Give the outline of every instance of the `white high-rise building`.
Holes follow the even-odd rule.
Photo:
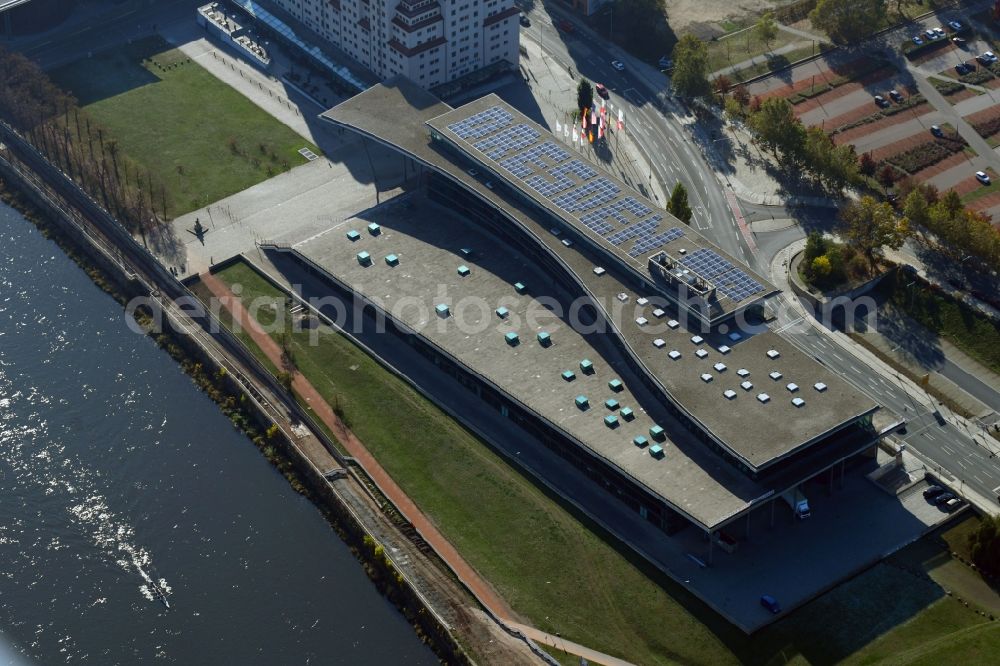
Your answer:
[[[401,73],[425,88],[432,88],[501,61],[517,65],[519,53],[519,9],[513,5],[513,0],[270,0],[322,38],[343,51],[384,79]]]

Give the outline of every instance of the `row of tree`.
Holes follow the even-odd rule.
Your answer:
[[[130,230],[144,233],[166,218],[167,201],[165,187],[123,154],[116,141],[107,136],[107,132],[79,108],[76,100],[53,83],[41,68],[20,54],[0,48],[0,114],[54,164],[79,184]]]
[[[932,235],[940,251],[960,262],[973,257],[990,270],[1000,269],[1000,238],[989,217],[979,212],[965,208],[957,192],[950,190],[941,195],[933,185],[927,184],[914,185],[909,180],[900,182],[899,195],[902,201],[902,211],[915,227],[926,230]]]

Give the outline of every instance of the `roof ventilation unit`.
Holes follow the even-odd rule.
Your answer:
[[[730,389],[726,389],[723,394],[726,399],[732,400],[736,398],[737,394],[736,392]]]
[[[770,401],[770,396],[766,393],[759,393],[756,397],[758,401],[762,403],[766,403]]]
[[[814,389],[819,392],[823,392],[827,390],[827,386],[825,383],[821,382],[816,382],[818,383],[814,384]]]
[[[782,373],[778,371],[773,371],[769,373],[770,378],[771,378],[776,381],[782,378]]]
[[[666,343],[663,339],[659,338],[653,340],[653,346],[659,349],[664,347]]]
[[[668,354],[669,357],[673,360],[677,360],[681,358],[681,354],[679,351],[675,350],[671,350]]]
[[[797,397],[792,399],[792,404],[797,407],[801,407],[805,405],[805,400],[799,397]]]
[[[775,349],[771,349],[766,352],[766,354],[769,359],[776,359],[780,357],[780,353],[776,350]]]
[[[704,373],[700,376],[702,380],[703,381],[707,383],[712,381],[713,380],[713,376],[712,375],[707,373]]]
[[[793,393],[798,391],[799,389],[798,385],[792,382],[792,383],[787,383],[786,388],[788,391]]]

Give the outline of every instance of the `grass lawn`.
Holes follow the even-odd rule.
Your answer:
[[[348,423],[384,467],[464,555],[528,622],[542,629],[639,664],[810,663],[831,663],[847,658],[866,664],[890,650],[931,644],[979,623],[983,619],[944,595],[938,586],[887,564],[881,564],[819,598],[783,620],[748,639],[680,587],[610,546],[593,526],[584,523],[413,390],[386,371],[342,335],[321,335],[317,346],[308,345],[308,331],[294,336],[293,349],[299,368],[331,403],[336,400]],[[221,271],[217,276],[231,285],[241,284],[244,299],[269,298],[280,304],[284,296],[243,263]],[[954,644],[971,658],[994,643],[991,634],[975,639],[962,633],[963,642]],[[560,663],[579,663],[553,649]]]
[[[956,524],[949,529],[941,533],[941,538],[947,543],[949,551],[955,553],[959,556],[967,560],[971,560],[971,550],[969,546],[968,540],[971,535],[977,531],[981,523],[979,517],[975,515],[969,515],[966,519]]]
[[[961,197],[961,201],[967,206],[976,200],[1000,190],[1000,184],[997,173],[992,168],[988,168],[984,171],[990,176],[991,183],[985,186],[981,185],[975,189],[966,194]]]
[[[757,56],[774,51],[796,41],[801,41],[801,37],[792,33],[779,29],[776,37],[770,44],[766,44],[758,38],[756,31],[752,27],[706,43],[708,50],[708,61],[707,72],[714,72]]]
[[[825,44],[818,44],[815,48],[810,44],[773,57],[746,68],[741,69],[729,75],[734,82],[742,82],[754,77],[778,70],[790,64],[820,52],[829,47]]]
[[[318,154],[319,150],[180,52],[171,48],[159,37],[151,37],[135,43],[110,50],[57,69],[49,74],[57,84],[75,94],[86,114],[104,128],[106,139],[116,140],[122,152],[164,185],[167,193],[167,217],[172,218],[218,200],[306,161],[297,151],[305,146]]]

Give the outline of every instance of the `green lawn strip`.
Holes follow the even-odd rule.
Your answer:
[[[810,44],[773,57],[763,62],[757,63],[749,67],[738,70],[729,75],[731,79],[737,82],[742,82],[754,77],[772,72],[826,49],[828,45],[820,44],[815,48]]]
[[[885,289],[895,306],[934,333],[942,337],[995,372],[1000,372],[1000,330],[988,319],[950,297],[926,287],[919,281],[908,289],[905,285],[909,282],[908,275],[899,270],[894,279],[891,275],[879,285],[879,291]]]
[[[991,183],[988,185],[981,185],[975,189],[961,197],[961,202],[967,206],[977,200],[986,196],[994,193],[1000,189],[1000,183],[997,182],[997,176],[993,171],[988,169],[987,172],[991,178]]]
[[[116,140],[122,152],[166,187],[168,217],[175,217],[245,189],[305,161],[297,151],[305,146],[318,154],[318,148],[296,134],[211,73],[156,37],[111,50],[57,69],[50,74],[57,84],[71,91],[80,101],[87,115],[105,129],[105,140]]]
[[[772,52],[796,41],[802,41],[801,37],[792,33],[779,29],[776,38],[769,44],[765,44],[758,36],[752,27],[745,30],[710,41],[705,42],[708,48],[708,62],[707,71],[712,72],[743,62],[757,56]]]
[[[234,333],[247,348],[265,367],[268,371],[275,375],[277,374],[277,368],[246,331],[243,327],[236,329],[230,312],[225,307],[218,307],[217,311],[219,320],[225,328]],[[189,287],[190,291],[209,309],[215,297],[213,293],[200,280]]]
[[[568,639],[643,664],[682,662],[731,662],[735,658],[712,632],[663,589],[602,539],[427,400],[385,370],[342,335],[321,335],[319,345],[309,345],[309,331],[294,335],[293,352],[299,369],[331,404],[336,402],[353,430],[397,482],[430,517],[469,562],[489,580],[518,612],[544,631],[559,632]],[[217,274],[229,284],[241,283],[244,297],[263,295],[281,299],[280,293],[245,266],[237,264]]]
[[[969,537],[978,530],[981,522],[978,516],[973,514],[969,516],[949,529],[941,533],[941,538],[947,543],[949,551],[966,560],[967,561],[971,560],[971,551],[968,541]]]
[[[937,666],[948,663],[959,664],[976,664],[987,663],[996,659],[996,655],[1000,653],[1000,624],[993,622],[985,622],[955,635],[936,641],[931,645],[907,651],[896,657],[905,660],[911,666]]]

